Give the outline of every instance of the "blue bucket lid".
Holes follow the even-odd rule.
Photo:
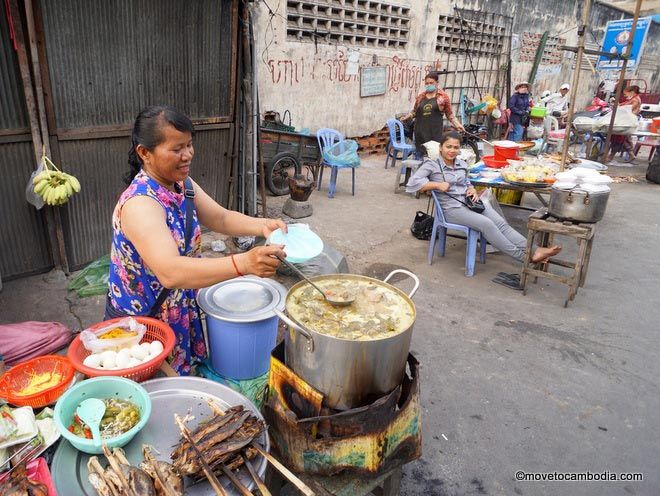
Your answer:
[[[274,308],[284,310],[287,291],[283,285],[271,279],[249,275],[228,280],[200,290],[197,296],[197,301],[201,309],[209,316],[229,322],[256,322],[275,317]]]
[[[290,225],[286,234],[280,229],[273,231],[268,239],[268,244],[275,244],[284,245],[284,249],[287,261],[294,263],[303,263],[319,255],[323,250],[323,242],[319,236],[307,227]]]

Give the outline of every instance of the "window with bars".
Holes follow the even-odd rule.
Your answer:
[[[563,55],[562,48],[566,42],[566,38],[548,36],[543,52],[540,65],[557,65],[561,64]],[[520,49],[519,62],[534,62],[543,34],[539,33],[523,32],[520,41]]]
[[[310,41],[385,48],[406,48],[410,26],[410,8],[387,2],[364,0],[287,0],[287,39],[298,41]]]
[[[458,16],[446,15],[441,15],[439,19],[436,46],[436,52],[443,53],[464,53],[469,51],[474,56],[500,55],[504,49],[506,28],[500,25],[492,24],[481,20],[467,19]]]

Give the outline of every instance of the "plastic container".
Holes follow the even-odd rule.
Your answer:
[[[543,107],[532,107],[530,110],[530,117],[535,118],[541,118],[545,117],[547,112],[547,108]]]
[[[34,408],[39,408],[54,403],[64,392],[73,380],[74,368],[68,358],[57,355],[45,355],[14,366],[0,378],[0,397],[4,398],[8,403],[18,406],[30,406]],[[20,390],[27,386],[34,374],[50,373],[57,372],[62,376],[57,384],[36,393],[28,395],[19,395]]]
[[[512,147],[514,146],[504,146],[494,145],[494,158],[499,161],[505,161],[509,159],[519,159],[518,151],[519,153],[519,146]]]
[[[163,362],[171,352],[175,344],[176,340],[174,332],[168,324],[154,318],[135,316],[134,319],[148,327],[140,343],[158,340],[163,344],[164,351],[151,360],[136,367],[113,370],[107,370],[88,367],[83,364],[84,359],[92,353],[83,346],[79,336],[76,336],[70,345],[68,351],[68,357],[75,369],[89,377],[112,376],[124,377],[137,382],[142,382],[152,377],[159,369]],[[122,318],[116,318],[90,326],[91,330],[122,320]]]
[[[276,343],[279,320],[273,309],[283,310],[287,291],[281,284],[269,279],[248,276],[229,280],[201,290],[197,298],[200,308],[205,312],[206,318],[210,362],[214,371],[227,378],[239,380],[251,379],[263,375],[270,369],[270,354]]]
[[[262,321],[250,323],[233,323],[207,318],[207,325],[210,357],[212,368],[220,375],[232,379],[241,380],[252,379],[268,372],[270,364],[270,353],[275,346],[279,320],[277,316]]]
[[[129,443],[138,432],[146,425],[151,413],[151,400],[146,390],[134,381],[120,377],[97,377],[82,382],[68,390],[58,401],[55,407],[54,414],[55,425],[64,438],[68,440],[75,448],[89,454],[99,454],[103,452],[101,444],[96,445],[93,440],[77,436],[69,431],[68,427],[72,422],[75,411],[82,401],[89,398],[103,399],[108,398],[118,398],[133,402],[140,409],[140,421],[131,429],[118,437],[102,440],[109,448],[122,447]]]
[[[46,487],[48,496],[57,496],[57,492],[54,484],[46,461],[42,456],[27,463],[26,467],[28,478],[37,482],[44,484]],[[4,481],[8,476],[8,474],[4,473],[0,475],[0,482]]]
[[[660,117],[656,117],[652,119],[652,122],[649,127],[650,131],[654,133],[660,133]]]
[[[482,160],[487,167],[492,168],[503,168],[509,165],[509,163],[507,159],[501,160],[497,159],[495,156],[491,155],[492,156],[486,156],[482,157]]]

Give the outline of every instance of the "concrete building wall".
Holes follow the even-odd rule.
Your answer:
[[[348,136],[366,135],[382,127],[388,118],[411,109],[416,95],[421,89],[425,73],[432,69],[469,69],[468,60],[461,56],[452,58],[435,50],[440,15],[453,15],[453,5],[449,1],[427,0],[395,0],[409,15],[407,45],[403,48],[353,45],[344,41],[326,42],[317,36],[317,42],[287,39],[287,4],[293,8],[300,3],[296,0],[278,2],[257,2],[254,15],[258,63],[258,75],[261,110],[291,111],[294,126],[314,131],[322,126],[336,128]],[[530,0],[526,2],[514,0],[457,0],[459,8],[495,13],[513,17],[513,42],[511,76],[512,82],[529,79],[538,40],[544,31],[571,47],[577,44],[576,20],[581,16],[582,2],[559,0]],[[570,54],[555,49],[539,68],[532,92],[539,95],[545,89],[556,90],[562,82],[571,82],[574,62]],[[388,74],[385,95],[360,98],[359,75],[348,74],[350,53],[357,50],[358,66],[385,66]],[[629,17],[621,12],[595,3],[589,25],[595,37],[587,40],[599,44],[607,20]],[[590,100],[600,79],[585,65],[581,75],[582,81],[578,90],[578,109]],[[357,3],[366,4],[368,0],[305,0],[307,8],[311,3],[322,9]],[[474,69],[482,69],[492,64],[491,56],[472,61]],[[501,67],[497,97],[505,97],[506,89],[502,84],[506,67]],[[455,103],[459,100],[457,90],[449,90]],[[466,89],[468,96],[479,98],[475,90]],[[461,81],[465,87],[470,85],[469,74]],[[370,0],[371,4],[395,2]],[[654,42],[647,47],[647,54],[654,53],[650,49]],[[327,10],[331,19],[336,11]],[[449,80],[445,86],[454,86]]]

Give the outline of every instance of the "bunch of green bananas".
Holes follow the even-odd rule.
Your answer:
[[[73,194],[79,192],[81,188],[77,178],[61,171],[43,170],[33,178],[34,192],[40,196],[46,204],[53,206],[65,204]]]

